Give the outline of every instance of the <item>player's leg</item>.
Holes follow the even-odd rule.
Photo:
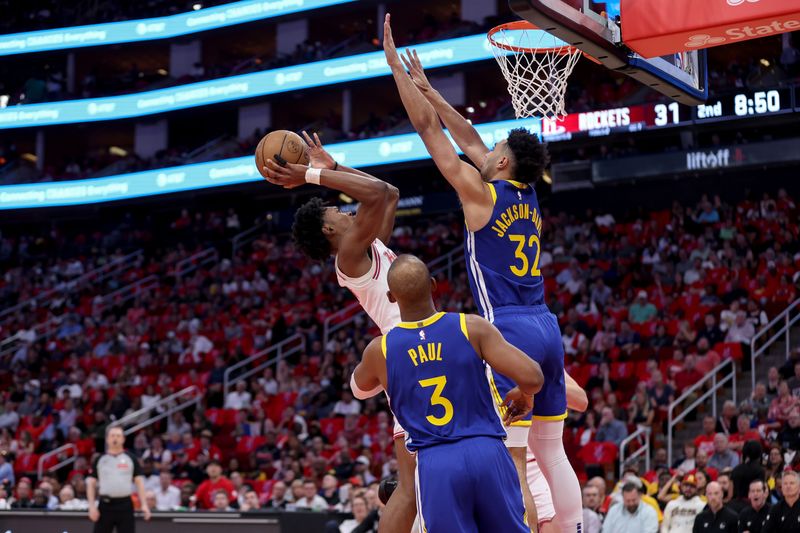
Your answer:
[[[530,530],[535,533],[538,531],[538,511],[534,498],[527,482],[526,465],[527,443],[525,447],[511,447],[507,446],[514,464],[520,486],[527,515],[528,524],[530,525]],[[523,429],[527,437],[528,428],[507,428],[513,430]]]
[[[420,524],[419,531],[430,533],[476,533],[484,531],[507,531],[517,533],[517,530],[494,529],[490,530],[479,529],[476,520],[475,511],[476,501],[487,496],[481,487],[476,487],[473,481],[473,471],[486,465],[479,464],[483,459],[482,455],[475,458],[467,454],[473,451],[475,437],[447,444],[442,444],[421,450],[417,453],[416,484],[417,506]],[[517,487],[512,467],[513,488]],[[503,446],[502,441],[496,439],[499,446]],[[520,501],[520,515],[524,512]],[[494,502],[494,494],[488,498]],[[503,450],[504,455],[508,456],[507,452]]]
[[[509,453],[504,450],[504,444],[499,440],[485,437],[470,440],[470,464],[474,470],[474,483],[476,494],[475,514],[479,532],[493,532],[526,533],[532,529],[529,524],[537,522],[529,520],[525,523],[526,512],[514,463]]]
[[[527,484],[526,463],[527,443],[530,424],[530,419],[517,422],[513,425],[505,428],[507,435],[505,445],[509,451],[516,470],[528,518],[528,522],[531,526],[531,531],[537,531],[538,515],[534,499]],[[498,373],[494,373],[492,369],[487,366],[486,373],[490,388],[495,399],[498,412],[501,416],[505,408],[502,404],[502,400],[511,388],[515,386],[512,380]]]
[[[531,429],[529,442],[553,495],[553,504],[558,520],[560,531],[574,533],[581,530],[582,518],[582,506],[578,479],[568,459],[563,446],[563,435],[564,421],[541,421],[535,419]]]
[[[539,533],[553,533],[559,531],[555,519],[555,510],[553,504],[551,491],[532,453],[527,449],[527,479],[528,485],[536,506],[538,518]]]
[[[506,312],[495,310],[495,324],[508,342],[520,349],[538,362],[544,375],[543,389],[535,396],[532,427],[529,434],[528,443],[535,456],[551,490],[556,514],[559,518],[560,530],[575,533],[582,519],[582,502],[579,483],[566,455],[563,445],[563,421],[566,417],[566,392],[564,378],[564,354],[560,332],[556,318],[543,307],[531,308],[529,313],[521,313],[518,309],[508,308]]]
[[[416,459],[406,450],[404,434],[394,439],[395,452],[398,463],[398,483],[383,512],[379,525],[379,533],[410,533],[417,513],[415,490],[415,477]]]
[[[547,313],[531,316],[531,332],[535,330],[540,357],[536,358],[542,369],[544,376],[544,387],[535,398],[532,424],[529,436],[529,445],[550,488],[560,531],[567,533],[574,533],[582,530],[582,500],[580,486],[576,475],[567,457],[563,444],[564,419],[566,418],[566,398],[564,378],[564,352],[558,323],[554,315]]]

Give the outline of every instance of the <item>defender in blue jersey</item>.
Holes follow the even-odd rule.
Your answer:
[[[532,450],[552,492],[555,512],[561,532],[580,533],[582,526],[581,488],[564,450],[562,439],[567,406],[564,376],[564,353],[557,318],[546,308],[539,260],[541,249],[542,219],[533,185],[541,178],[549,161],[547,150],[535,134],[523,129],[512,130],[490,150],[475,129],[429,85],[416,53],[409,52],[402,59],[394,48],[388,16],[385,25],[384,49],[401,97],[410,119],[440,171],[456,191],[463,207],[466,226],[465,252],[474,298],[485,318],[494,324],[508,341],[540,364],[545,377],[544,390],[537,396],[530,428],[510,428],[508,445],[514,458],[529,510],[534,507],[526,481],[525,466],[526,446]],[[458,145],[479,169],[461,160],[443,130],[442,121]],[[509,387],[501,369],[494,368],[497,396]]]
[[[354,374],[359,389],[383,386],[391,399],[392,409],[407,432],[406,447],[417,455],[416,492],[421,531],[432,533],[466,533],[481,532],[528,533],[530,529],[525,520],[525,509],[514,464],[503,442],[506,435],[486,369],[487,363],[511,377],[517,384],[501,403],[505,408],[505,421],[510,423],[530,412],[532,396],[541,390],[543,378],[539,365],[503,339],[499,331],[486,320],[474,315],[436,312],[432,297],[434,283],[425,264],[414,256],[405,255],[397,258],[388,272],[389,299],[398,303],[402,321],[387,334],[374,340],[367,348]]]

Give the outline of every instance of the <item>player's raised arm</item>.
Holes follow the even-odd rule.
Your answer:
[[[419,91],[406,71],[398,54],[393,40],[390,22],[390,15],[387,14],[384,26],[384,51],[404,106],[415,129],[418,133],[439,170],[456,191],[463,206],[467,224],[471,227],[482,227],[490,217],[493,206],[493,201],[490,189],[483,181],[477,169],[461,160],[444,132],[439,119],[432,106]]]
[[[372,179],[378,180],[380,179],[370,174],[354,168],[339,164],[334,159],[325,149],[316,133],[313,134],[313,139],[306,131],[302,131],[302,135],[307,144],[307,152],[309,156],[309,166],[315,168],[339,171]],[[388,244],[394,228],[396,210],[399,197],[399,191],[392,184],[387,184],[389,188],[389,197],[387,202],[384,207],[383,217],[378,234],[378,238],[385,244]]]
[[[381,235],[381,231],[385,231],[384,224],[384,210],[395,208],[400,193],[396,188],[376,178],[363,176],[340,171],[317,169],[290,163],[283,166],[269,159],[265,168],[268,182],[288,188],[292,188],[308,183],[315,183],[344,193],[361,202],[352,227],[343,235],[339,253],[339,260],[343,266],[352,260],[360,261],[372,242]]]
[[[425,73],[416,51],[412,50],[401,57],[413,80],[420,92],[432,106],[459,147],[476,166],[481,167],[487,155],[490,151],[485,144],[476,130],[456,109],[451,106],[437,90],[432,87]]]

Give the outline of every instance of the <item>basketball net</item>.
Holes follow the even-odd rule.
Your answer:
[[[537,28],[527,21],[518,21],[494,27],[488,34],[494,56],[508,84],[508,89],[517,118],[537,117],[562,118],[566,115],[565,108],[565,97],[567,86],[567,80],[581,56],[580,50]]]

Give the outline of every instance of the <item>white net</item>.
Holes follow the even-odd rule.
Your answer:
[[[489,34],[493,53],[508,84],[508,89],[517,118],[537,117],[560,118],[566,115],[565,108],[565,98],[568,79],[581,55],[580,51],[572,47],[545,31],[534,29],[501,28]]]

